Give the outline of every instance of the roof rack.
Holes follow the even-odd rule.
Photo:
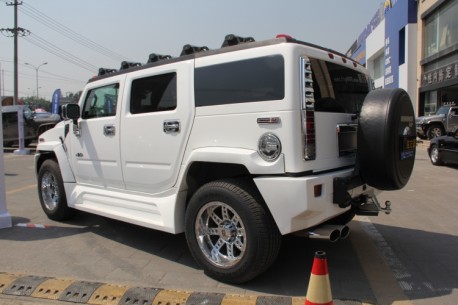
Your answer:
[[[168,55],[162,55],[154,53],[151,53],[148,58],[148,59],[147,63],[151,63],[156,62],[162,60],[167,60],[172,58],[172,56]]]
[[[185,44],[187,45],[184,45],[181,53],[180,56],[193,54],[196,53],[204,51],[208,51],[209,49],[208,47],[204,46],[200,47],[196,46],[193,46],[189,44]]]
[[[240,44],[242,43],[253,42],[255,41],[253,37],[241,37],[233,34],[230,34],[226,35],[223,43],[221,47],[226,47]]]
[[[131,62],[123,61],[121,64],[120,70],[128,69],[128,68],[140,66],[143,64],[136,62]]]
[[[98,72],[98,76],[105,75],[111,73],[117,72],[117,70],[116,69],[106,68],[99,68]]]

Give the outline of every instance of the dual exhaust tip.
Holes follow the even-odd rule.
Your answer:
[[[308,237],[312,239],[321,239],[328,240],[331,242],[335,242],[339,240],[340,239],[344,239],[348,237],[350,232],[350,228],[348,226],[344,225],[324,225],[316,227],[312,230],[308,230]]]

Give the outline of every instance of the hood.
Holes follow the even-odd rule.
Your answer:
[[[422,124],[434,121],[442,121],[445,117],[445,115],[443,114],[437,114],[439,115],[433,114],[435,115],[421,116],[416,118],[416,123],[418,124]]]

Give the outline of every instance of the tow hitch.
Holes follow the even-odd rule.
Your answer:
[[[390,214],[392,210],[391,207],[391,201],[386,201],[383,208],[375,196],[371,197],[370,197],[366,195],[361,195],[357,201],[356,199],[353,203],[354,208],[355,206],[355,211],[357,215],[372,216],[377,216],[379,212],[384,211],[385,214]]]

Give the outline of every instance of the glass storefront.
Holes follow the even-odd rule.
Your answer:
[[[426,58],[436,54],[458,43],[458,1],[450,1],[433,14],[425,19],[424,57]]]
[[[426,115],[435,113],[440,106],[447,105],[458,105],[458,17],[458,0],[438,1],[438,5],[425,14],[428,15],[422,17],[424,21],[423,44],[423,54],[421,62],[422,68],[419,101],[419,111],[418,115]]]

